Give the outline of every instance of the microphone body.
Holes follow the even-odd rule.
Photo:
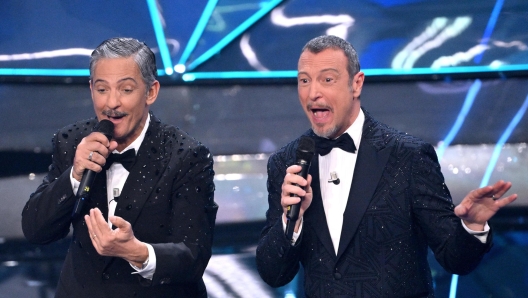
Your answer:
[[[94,180],[97,173],[91,170],[85,169],[76,195],[77,199],[72,213],[72,217],[76,217],[80,215],[84,206],[84,203],[89,199],[91,186]],[[93,132],[101,132],[107,137],[109,141],[113,138],[114,130],[114,125],[111,121],[104,119],[99,122],[94,128]]]
[[[301,176],[305,179],[307,178],[312,158],[314,154],[315,150],[315,144],[312,138],[306,136],[302,136],[299,142],[298,147],[296,151],[296,165],[301,166],[301,171],[297,174]],[[285,235],[286,235],[287,239],[291,241],[295,227],[295,224],[299,217],[301,202],[293,205],[288,206],[287,214],[286,215],[287,219]],[[291,197],[298,197],[294,194],[290,194]]]
[[[332,184],[339,185],[340,183],[340,179],[338,177],[336,172],[331,172],[330,174],[331,178],[327,181],[330,183],[334,183]]]

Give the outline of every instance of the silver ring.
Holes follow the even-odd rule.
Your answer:
[[[91,151],[88,157],[88,160],[91,161],[92,161],[92,156],[93,158],[94,151]]]
[[[492,194],[492,198],[494,201],[500,199],[498,198],[493,195]]]
[[[91,237],[94,239],[98,236],[95,234]]]

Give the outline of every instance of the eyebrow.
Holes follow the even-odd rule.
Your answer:
[[[339,71],[337,69],[333,68],[326,68],[319,71],[319,73],[323,73],[329,71],[335,72],[339,74]],[[307,75],[309,74],[305,71],[298,71],[298,75],[304,74]]]
[[[334,68],[326,68],[324,69],[323,69],[319,72],[321,73],[329,71],[333,71],[334,72],[339,73],[339,70],[338,70]]]
[[[132,77],[124,77],[126,78],[119,79],[118,82],[119,83],[130,80],[137,84],[137,81]],[[95,84],[99,82],[103,82],[107,83],[107,81],[103,79],[98,79],[94,81],[93,84]]]

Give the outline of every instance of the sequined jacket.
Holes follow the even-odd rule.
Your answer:
[[[432,250],[437,260],[448,272],[466,274],[474,269],[491,246],[491,232],[486,245],[482,243],[463,229],[460,219],[455,216],[451,197],[446,185],[433,147],[419,139],[397,131],[375,120],[365,111],[366,117],[354,175],[344,216],[343,227],[337,255],[334,250],[326,221],[320,190],[317,155],[313,158],[311,167],[313,199],[303,218],[303,227],[300,237],[293,247],[284,236],[282,221],[281,187],[287,167],[295,163],[295,152],[299,139],[295,140],[273,154],[268,160],[268,174],[269,208],[266,214],[266,225],[261,234],[257,249],[257,265],[259,273],[265,282],[274,287],[285,285],[297,274],[300,262],[304,269],[304,291],[308,297],[434,297],[431,272],[427,261],[428,245]],[[305,135],[314,135],[310,129]]]
[[[134,271],[125,259],[100,256],[92,245],[83,216],[72,219],[72,212],[76,199],[71,186],[70,175],[77,144],[91,132],[96,123],[96,119],[77,122],[58,131],[53,138],[53,151],[52,164],[42,183],[30,197],[22,213],[22,225],[24,234],[31,243],[46,244],[68,236],[71,225],[73,229],[71,243],[62,270],[55,297],[208,297],[202,276],[210,258],[217,207],[214,201],[213,166],[212,156],[207,148],[178,128],[164,124],[151,113],[151,120],[143,142],[138,150],[137,159],[124,186],[114,214],[131,223],[135,236],[141,241],[149,243],[153,246],[156,256],[156,269],[152,280],[143,279],[139,274],[130,274]],[[106,182],[106,172],[102,171],[96,175],[90,194],[90,199],[82,211],[83,215],[88,213],[89,209],[98,207],[106,218],[108,213]]]

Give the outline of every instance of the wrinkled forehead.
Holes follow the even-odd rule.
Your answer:
[[[128,57],[126,58],[105,58],[98,60],[94,67],[92,78],[93,81],[103,80],[111,82],[112,81],[121,80],[124,78],[133,78],[138,80],[142,79],[138,65],[132,57]]]
[[[312,72],[323,71],[329,69],[333,69],[339,71],[346,70],[347,64],[346,56],[344,55],[343,51],[339,50],[331,49],[326,49],[322,51],[317,53],[311,52],[307,50],[301,53],[298,63],[298,72]]]

